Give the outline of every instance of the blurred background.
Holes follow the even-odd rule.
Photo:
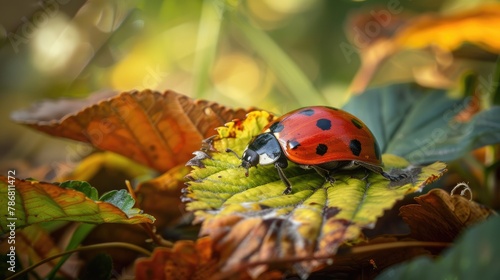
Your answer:
[[[323,104],[340,107],[347,99],[350,84],[361,64],[360,51],[366,38],[360,37],[356,25],[370,16],[384,26],[376,36],[382,36],[407,18],[427,13],[446,13],[463,10],[491,1],[449,0],[427,0],[421,1],[399,0],[366,1],[290,0],[285,1],[263,0],[246,1],[230,0],[180,1],[136,0],[85,1],[77,0],[30,0],[10,1],[2,0],[0,12],[0,122],[2,129],[0,140],[1,172],[13,168],[18,169],[19,177],[52,177],[43,170],[36,174],[37,168],[48,163],[64,161],[66,165],[57,165],[58,169],[72,169],[71,165],[91,151],[87,146],[63,139],[56,139],[12,122],[9,116],[13,112],[45,99],[85,97],[96,91],[108,89],[123,91],[148,88],[162,91],[169,89],[197,98],[207,99],[231,106],[246,107],[255,106],[280,114],[300,106]],[[386,63],[382,69],[384,74],[376,74],[373,81],[382,83],[414,79],[416,68],[435,64],[436,57],[414,51],[410,51]],[[492,71],[491,60],[475,62],[477,71]],[[434,84],[441,86],[450,85],[443,81]],[[385,20],[381,11],[390,11]],[[456,68],[451,76],[459,76]],[[358,45],[351,43],[358,36]],[[390,26],[385,25],[384,20],[390,21]]]
[[[385,45],[402,26],[414,19],[461,13],[497,1],[487,0],[202,0],[195,1],[175,0],[44,0],[0,0],[0,175],[7,175],[7,170],[15,170],[18,178],[32,177],[41,180],[55,180],[75,169],[81,160],[94,151],[90,145],[47,135],[11,121],[12,112],[23,109],[43,100],[66,98],[85,98],[98,91],[124,91],[148,89],[163,91],[170,89],[192,97],[205,99],[234,107],[258,107],[280,115],[298,107],[318,104],[341,107],[353,93],[369,86],[411,81],[430,87],[453,89],[459,86],[465,72],[474,72],[485,89],[490,87],[500,47],[500,36],[490,36],[500,31],[500,6],[496,6],[484,22],[472,22],[470,31],[456,27],[453,19],[447,18],[438,32],[421,34],[419,39],[397,49]],[[95,186],[123,187],[124,178],[146,177],[150,171],[123,159],[112,158],[111,170],[98,171],[101,166],[88,157],[75,173]],[[143,209],[161,219],[155,224],[160,228],[173,219],[169,216],[161,216],[156,213],[185,214],[177,193],[160,196],[152,190]],[[129,242],[144,243],[144,231],[114,224],[100,226],[86,242],[92,244],[119,238]],[[477,186],[495,185],[483,177],[484,166],[472,168],[460,162],[449,168],[463,171],[442,185],[454,185],[462,180]],[[168,239],[186,238],[188,229],[161,232]],[[396,206],[393,215],[385,215],[386,220],[378,223],[381,228],[397,227],[392,219],[398,215]],[[491,201],[491,191],[483,191],[482,202]],[[121,253],[113,257],[124,256],[126,263],[135,258]],[[198,231],[192,230],[190,237],[195,238]],[[105,166],[105,152],[100,164]],[[481,11],[487,15],[490,9],[485,8]],[[190,224],[189,219],[178,224]],[[474,43],[464,44],[465,38]]]

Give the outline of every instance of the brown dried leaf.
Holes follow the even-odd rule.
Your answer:
[[[203,237],[198,239],[194,242],[190,240],[181,240],[176,242],[172,248],[159,247],[155,249],[151,257],[138,259],[135,264],[135,279],[139,280],[143,279],[174,280],[209,280],[232,279],[247,280],[254,279],[248,273],[244,271],[228,273],[221,273],[220,268],[223,263],[217,254],[213,250],[212,238],[208,237]],[[283,279],[283,274],[278,271],[271,271],[258,276],[262,280],[274,280]]]
[[[210,238],[200,238],[195,242],[188,240],[182,240],[175,243],[173,248],[158,247],[154,251],[152,257],[148,258],[141,258],[136,261],[135,268],[135,277],[137,280],[146,279],[155,279],[159,280],[163,279],[174,280],[201,279],[207,279],[216,272],[216,267],[212,259],[211,242]]]
[[[405,205],[400,208],[400,214],[405,222],[410,226],[411,232],[411,236],[416,239],[424,241],[452,242],[461,231],[473,224],[484,220],[494,213],[494,211],[472,201],[470,201],[461,196],[451,196],[446,192],[440,189],[435,189],[426,194],[415,198],[418,204]]]
[[[52,115],[51,111],[68,105],[68,100],[52,102],[46,102],[24,111],[15,112],[11,117],[16,121],[52,135],[90,143],[100,149],[118,153],[160,171],[165,171],[177,165],[182,164],[189,160],[192,151],[197,150],[201,141],[215,133],[213,129],[235,118],[243,118],[248,111],[242,109],[234,110],[213,102],[201,100],[195,100],[170,90],[163,93],[149,90],[125,92],[90,106],[77,113],[61,116],[62,112]],[[88,105],[92,101],[104,98],[100,95],[96,98],[90,98],[82,103],[71,103],[71,112],[79,104],[83,107]]]

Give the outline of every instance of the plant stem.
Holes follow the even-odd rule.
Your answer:
[[[222,20],[223,6],[220,7],[216,6],[217,2],[213,0],[203,0],[201,15],[199,23],[194,65],[194,80],[193,93],[195,97],[200,98],[205,95],[210,88],[210,73],[216,54],[219,37],[219,33]]]
[[[242,18],[241,14],[234,14],[232,17],[232,22],[239,30],[244,37],[250,48],[260,55],[263,60],[272,68],[274,73],[278,76],[279,80],[285,85],[301,106],[316,105],[328,105],[327,101],[321,93],[313,86],[308,78],[286,53],[265,32],[254,27],[246,18]]]

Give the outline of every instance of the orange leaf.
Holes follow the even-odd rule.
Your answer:
[[[78,107],[78,103],[62,100],[52,103],[46,102],[28,110],[16,112],[11,117],[16,121],[52,135],[90,143],[100,149],[119,153],[141,163],[161,171],[165,171],[177,165],[185,163],[191,157],[191,152],[197,150],[202,140],[214,134],[214,129],[235,118],[243,118],[247,112],[242,109],[234,110],[213,102],[201,100],[195,100],[170,90],[163,93],[149,90],[125,92],[88,107],[77,113],[62,115],[67,111],[60,111],[52,117],[49,112],[53,109],[65,106],[70,102],[72,109]],[[85,106],[99,98],[91,97],[81,103]],[[109,96],[109,93],[97,97]]]

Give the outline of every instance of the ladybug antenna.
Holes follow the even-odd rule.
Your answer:
[[[245,163],[242,159],[236,152],[229,148],[226,148],[225,152],[229,152],[235,155],[238,159],[242,160],[242,164],[240,166],[244,168],[245,168],[245,176],[248,177],[249,175],[249,167],[250,167],[247,162],[245,165]]]
[[[236,152],[229,148],[226,148],[225,152],[229,152],[234,154],[237,158],[241,160],[241,158]]]

